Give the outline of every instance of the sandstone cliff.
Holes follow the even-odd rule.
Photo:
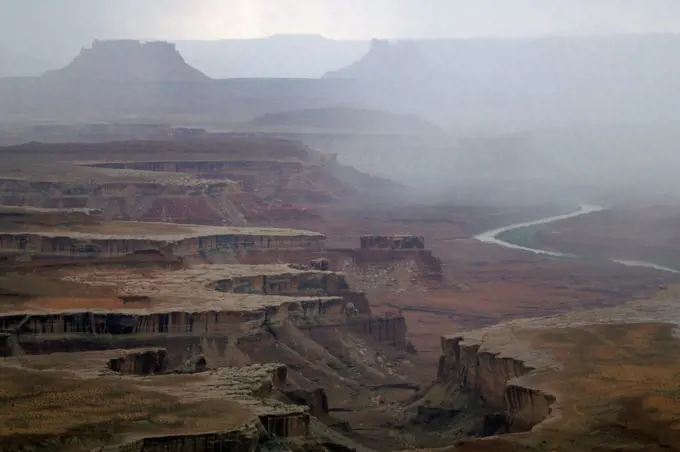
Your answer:
[[[442,355],[440,359],[438,371],[438,381],[444,384],[452,385],[469,390],[479,395],[488,406],[504,413],[511,431],[525,431],[548,418],[551,412],[551,405],[556,401],[554,396],[534,387],[524,378],[534,369],[528,366],[521,360],[490,350],[482,349],[479,343],[465,341],[463,336],[451,336],[442,338]]]

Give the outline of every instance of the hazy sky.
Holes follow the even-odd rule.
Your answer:
[[[680,31],[680,0],[0,0],[0,42],[4,47],[86,45],[94,38],[110,38],[125,37],[173,39],[210,39],[265,36],[280,33],[314,33],[336,38],[410,37],[529,36],[533,35],[670,31]]]

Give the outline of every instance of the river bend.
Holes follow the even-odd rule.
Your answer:
[[[474,237],[478,241],[502,246],[506,248],[520,250],[553,257],[563,257],[578,258],[582,256],[539,249],[524,246],[500,239],[500,235],[513,230],[534,226],[541,225],[576,217],[604,210],[602,207],[593,205],[581,205],[578,210],[570,213],[552,216],[533,221],[529,221],[510,225],[484,232]],[[632,267],[639,267],[650,268],[665,272],[680,273],[680,271],[667,267],[649,262],[632,260],[612,259],[607,259],[611,262]]]

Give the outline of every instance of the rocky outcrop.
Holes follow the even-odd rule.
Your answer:
[[[17,343],[17,339],[15,335],[11,333],[4,332],[0,332],[0,357],[6,357],[17,356],[23,354],[23,352]]]
[[[418,249],[402,249],[382,248],[360,249],[335,249],[327,250],[327,254],[331,257],[336,257],[341,264],[335,267],[354,276],[353,284],[357,284],[357,288],[363,291],[367,291],[379,286],[384,285],[391,289],[391,282],[386,280],[395,269],[403,268],[413,276],[411,283],[417,284],[431,282],[439,283],[444,281],[441,261],[433,255],[432,250]],[[356,281],[357,277],[361,282]]]
[[[406,320],[401,316],[389,316],[370,316],[353,319],[348,320],[348,326],[353,331],[367,335],[379,342],[387,344],[400,349],[405,349],[407,345],[406,335],[407,331]]]
[[[47,72],[44,77],[55,78],[72,81],[101,82],[105,81],[112,82],[205,82],[211,79],[196,69],[188,65],[176,49],[175,44],[166,42],[148,42],[144,43],[134,40],[117,40],[103,41],[95,40],[90,48],[83,48],[78,56],[67,66],[59,70]]]
[[[163,372],[167,370],[167,351],[164,349],[152,349],[148,350],[138,350],[109,360],[108,366],[112,371],[125,374],[146,375],[154,374]]]
[[[293,403],[309,407],[309,413],[313,416],[317,417],[324,414],[328,414],[329,410],[328,405],[328,398],[324,388],[317,388],[312,390],[295,389],[285,390],[283,392]]]
[[[451,336],[442,338],[442,355],[439,362],[438,377],[439,382],[470,390],[479,395],[490,408],[505,412],[511,431],[522,431],[530,429],[550,416],[551,406],[555,401],[555,397],[531,386],[525,378],[534,369],[525,365],[523,361],[486,350],[481,350],[480,345],[476,343],[466,343],[462,336]]]

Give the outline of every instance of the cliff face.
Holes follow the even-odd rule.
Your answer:
[[[371,337],[375,340],[382,343],[388,344],[400,349],[405,349],[407,340],[406,335],[407,330],[405,318],[400,316],[388,317],[380,317],[376,316],[355,321],[350,323],[350,328],[355,331],[365,334]]]
[[[80,80],[90,82],[106,81],[161,82],[201,82],[210,80],[207,76],[196,69],[188,65],[176,49],[174,44],[166,42],[152,42],[144,43],[133,40],[123,40],[101,41],[96,40],[89,49],[84,48],[78,56],[68,65],[60,70],[49,72],[44,76],[69,80]]]
[[[505,412],[511,431],[526,431],[546,419],[550,414],[550,407],[555,401],[555,397],[540,390],[523,383],[523,378],[534,369],[527,367],[523,361],[507,357],[502,357],[497,353],[480,350],[479,344],[465,344],[463,337],[443,337],[442,342],[442,355],[439,362],[438,379],[441,383],[448,384],[473,391],[482,397],[485,403],[493,409]]]
[[[124,374],[146,375],[165,372],[167,364],[167,351],[163,349],[150,349],[148,350],[142,350],[126,353],[122,356],[110,359],[108,365],[110,370]]]

